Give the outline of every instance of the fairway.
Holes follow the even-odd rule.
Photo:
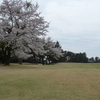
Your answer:
[[[100,100],[100,63],[58,63],[60,64],[50,65],[45,65],[21,64],[23,65],[15,64],[11,64],[10,66],[6,66],[0,65],[0,100]]]

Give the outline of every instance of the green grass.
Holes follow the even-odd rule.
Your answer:
[[[39,65],[25,64],[21,65],[15,64],[11,64],[10,66],[6,66],[0,65],[0,100],[100,100],[100,63],[58,63],[60,64],[50,65]]]

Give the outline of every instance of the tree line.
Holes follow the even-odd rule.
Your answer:
[[[55,48],[60,48],[61,52],[60,50],[61,56],[60,54],[58,58],[55,57],[55,52],[48,52],[47,54],[43,55],[36,55],[33,50],[31,53],[32,55],[26,59],[20,58],[19,58],[16,56],[12,56],[10,60],[11,63],[18,63],[22,64],[24,62],[32,63],[35,64],[42,63],[43,65],[48,64],[55,64],[59,62],[67,62],[71,63],[69,62],[73,63],[71,62],[82,63],[100,63],[100,58],[98,57],[94,57],[88,58],[85,52],[81,53],[76,53],[69,51],[64,51],[61,47],[60,43],[57,41],[58,42],[53,42],[55,45],[54,49]],[[2,60],[3,62],[1,55],[0,57],[0,60],[3,64]],[[0,50],[0,52],[2,56],[2,52]]]
[[[100,63],[100,58],[98,57],[94,57],[88,58],[85,52],[81,53],[76,53],[69,51],[64,51],[64,56],[59,59],[60,62],[71,62],[84,63]]]

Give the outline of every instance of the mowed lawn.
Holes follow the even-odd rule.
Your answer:
[[[100,63],[59,63],[60,64],[50,65],[39,65],[25,64],[21,65],[17,64],[12,64],[9,66],[4,66],[0,65],[0,100],[100,100]]]

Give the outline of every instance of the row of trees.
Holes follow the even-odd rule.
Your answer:
[[[63,58],[63,51],[60,46],[59,48],[58,46],[58,42],[52,42],[48,41],[46,44],[45,49],[46,50],[44,55],[39,55],[41,54],[37,55],[36,56],[36,52],[35,54],[33,50],[31,53],[32,55],[28,58],[27,59],[23,59],[19,58],[19,59],[15,56],[11,58],[11,62],[14,63],[18,63],[18,61],[21,65],[22,61],[25,62],[27,62],[36,64],[41,63],[44,65],[45,64],[53,64],[59,62],[59,60],[62,56]]]
[[[49,55],[45,55],[43,60],[42,61],[40,56],[35,56],[37,57],[32,56],[29,58],[23,61],[28,62],[34,63],[38,64],[37,63],[49,64],[53,63],[52,64],[54,63],[61,62],[70,62],[85,63],[89,63],[87,62],[92,63],[99,63],[100,62],[100,58],[98,57],[93,58],[95,57],[87,58],[89,57],[87,57],[85,52],[83,53],[76,53],[69,51],[65,51],[61,49],[62,53],[63,56],[61,56],[57,59],[54,58],[54,55],[50,54]],[[61,46],[58,41],[56,42],[55,43],[55,47],[57,48],[61,48]],[[18,59],[17,61],[15,57],[15,60],[13,57],[12,62],[18,62]]]
[[[88,61],[88,57],[87,59],[86,53],[75,53],[68,51],[64,51],[64,55],[66,62],[76,62],[87,63]]]
[[[100,58],[98,57],[94,57],[88,58],[85,52],[83,53],[74,53],[70,51],[64,51],[63,54],[64,52],[64,56],[59,58],[61,59],[58,61],[69,62],[74,62],[87,63],[100,63]]]
[[[98,57],[92,57],[87,60],[91,63],[100,63],[100,58]]]
[[[34,59],[41,58],[44,65],[44,61],[43,61],[45,56],[49,59],[58,59],[61,55],[62,57],[62,52],[61,48],[57,47],[56,46],[55,42],[53,42],[51,38],[45,38],[46,33],[48,32],[47,29],[49,27],[49,23],[43,19],[45,18],[40,15],[42,14],[37,11],[39,6],[37,5],[39,4],[33,4],[30,2],[24,1],[26,2],[19,0],[3,0],[2,5],[1,3],[0,18],[0,56],[1,62],[5,64],[5,65],[9,65],[10,61],[11,58],[15,58],[16,57],[19,59],[26,59],[32,56]]]

